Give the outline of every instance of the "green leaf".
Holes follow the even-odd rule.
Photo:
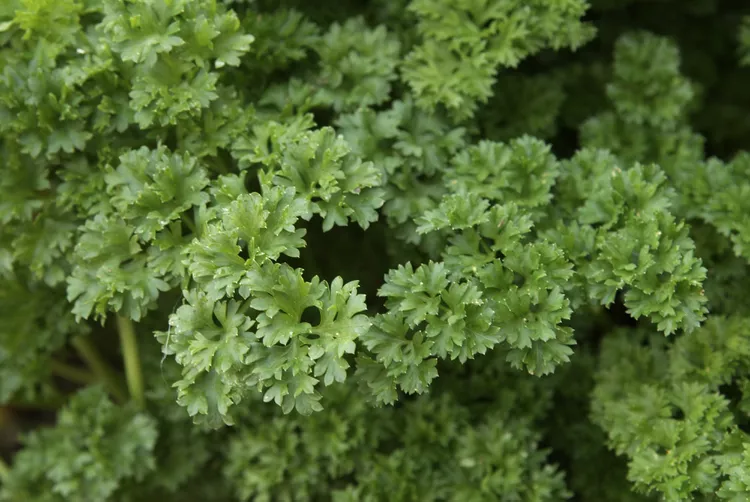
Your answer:
[[[153,150],[144,147],[130,151],[120,156],[118,167],[106,173],[105,180],[112,204],[119,215],[133,224],[138,235],[145,240],[150,240],[170,222],[180,218],[181,214],[194,207],[208,203],[208,194],[203,191],[210,184],[206,172],[191,155],[172,154],[165,147],[161,146]]]
[[[114,217],[107,218],[100,214],[86,222],[81,236],[75,248],[74,267],[67,281],[67,294],[69,302],[74,302],[73,312],[77,318],[89,318],[92,314],[97,318],[103,319],[109,311],[119,313],[138,321],[150,309],[154,307],[160,292],[170,289],[171,277],[155,275],[148,265],[148,257],[144,252],[133,227],[121,219]]]

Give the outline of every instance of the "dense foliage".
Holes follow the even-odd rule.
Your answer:
[[[200,501],[579,501],[750,501],[750,312],[744,298],[750,269],[750,4],[726,0],[341,0],[4,0],[0,10],[0,502]]]

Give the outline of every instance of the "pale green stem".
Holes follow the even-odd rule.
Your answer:
[[[96,382],[97,377],[92,373],[83,369],[75,367],[57,360],[53,360],[50,362],[51,368],[51,372],[55,375],[76,383],[89,384]]]
[[[1,456],[0,458],[0,481],[4,481],[8,479],[10,472],[10,468],[3,458]]]
[[[114,398],[122,402],[127,402],[127,395],[123,390],[117,379],[116,374],[99,353],[97,349],[91,344],[89,339],[81,336],[72,339],[72,344],[82,358],[90,369],[105,385]]]
[[[117,325],[120,336],[124,362],[127,384],[131,399],[140,407],[143,407],[145,403],[144,388],[136,334],[133,323],[129,318],[117,315]]]
[[[25,410],[38,410],[53,411],[57,410],[65,404],[64,400],[60,399],[54,399],[56,400],[40,401],[10,401],[5,405],[9,408]]]
[[[198,236],[198,230],[196,224],[192,221],[191,217],[190,217],[183,213],[181,217],[182,222],[187,226],[194,236]]]

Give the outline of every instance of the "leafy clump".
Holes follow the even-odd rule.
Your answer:
[[[499,67],[516,67],[523,60],[547,47],[558,49],[565,47],[577,48],[591,39],[594,28],[581,20],[588,7],[585,1],[551,2],[536,1],[532,2],[475,1],[415,0],[408,7],[417,17],[417,30],[422,39],[405,58],[403,69],[404,78],[413,90],[420,104],[426,107],[444,106],[458,118],[469,118],[480,104],[491,96],[496,73]]]
[[[34,432],[25,439],[25,448],[15,458],[13,475],[4,486],[3,500],[30,500],[49,501],[76,500],[109,500],[118,489],[131,480],[140,481],[154,468],[153,453],[157,437],[156,422],[152,417],[132,409],[121,409],[111,402],[100,388],[91,387],[74,396],[69,404],[61,410],[55,427]]]
[[[328,2],[241,0],[9,0],[0,9],[0,501],[486,501],[546,501],[747,500],[750,496],[748,312],[744,298],[750,271],[750,99],[750,11],[741,2],[604,0],[387,0]]]
[[[716,318],[706,324],[702,330],[684,337],[668,348],[659,343],[648,346],[640,343],[644,334],[622,332],[607,340],[602,352],[602,368],[596,376],[597,382],[593,396],[593,418],[608,432],[609,442],[616,451],[628,457],[628,476],[638,491],[657,492],[666,500],[687,500],[699,494],[716,494],[722,498],[732,500],[747,493],[748,485],[742,470],[747,454],[748,436],[740,427],[747,410],[746,363],[750,348],[747,338],[748,322],[743,318]],[[739,402],[733,402],[722,394],[721,387],[735,384],[741,395]]]

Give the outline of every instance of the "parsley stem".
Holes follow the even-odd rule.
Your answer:
[[[65,402],[63,398],[43,401],[10,401],[5,406],[11,409],[28,410],[32,410],[55,411],[64,406]]]
[[[126,317],[119,315],[117,317],[117,325],[120,336],[125,368],[126,377],[128,388],[131,398],[139,407],[143,407],[145,402],[143,381],[136,334],[132,320]]]
[[[114,372],[88,338],[80,336],[72,339],[72,344],[86,364],[97,377],[104,384],[115,399],[122,402],[127,402],[127,395],[122,389],[118,382]]]
[[[198,236],[198,233],[197,228],[195,224],[190,217],[187,216],[183,213],[181,217],[182,222],[187,226],[194,236]]]
[[[489,255],[494,257],[496,254],[488,245],[487,243],[481,240],[479,241],[480,245],[481,251],[488,255]]]
[[[2,457],[0,457],[0,481],[5,481],[8,479],[10,472],[10,467]]]
[[[79,368],[57,360],[52,360],[50,363],[51,372],[55,375],[76,383],[90,384],[96,382],[96,375],[83,369]]]
[[[230,173],[230,171],[222,160],[218,159],[209,166],[215,169],[220,175],[226,175]]]

